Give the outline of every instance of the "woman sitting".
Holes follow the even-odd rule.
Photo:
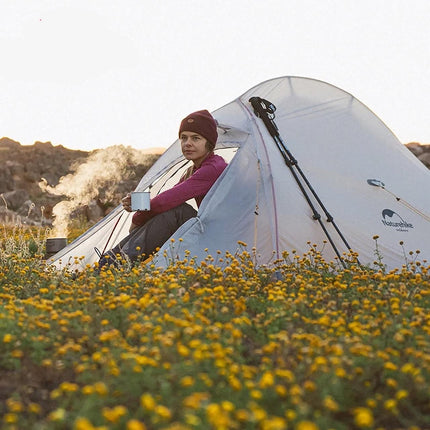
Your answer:
[[[182,120],[179,131],[182,153],[186,159],[192,161],[193,165],[189,168],[174,187],[163,192],[150,200],[150,211],[138,211],[134,213],[129,235],[116,246],[101,257],[99,263],[99,268],[109,264],[118,264],[117,255],[133,262],[142,257],[146,258],[151,255],[168,240],[179,227],[189,219],[197,215],[196,210],[190,205],[185,202],[194,198],[199,208],[203,199],[227,165],[224,159],[213,152],[218,137],[216,123],[211,114],[206,110],[201,110],[190,114]],[[131,195],[130,193],[122,199],[122,206],[126,211],[131,212]]]

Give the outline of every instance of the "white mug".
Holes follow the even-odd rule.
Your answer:
[[[131,195],[131,207],[132,211],[141,210],[147,211],[150,210],[150,193],[148,192],[132,192]]]

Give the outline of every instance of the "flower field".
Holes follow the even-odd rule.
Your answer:
[[[351,263],[347,269],[334,270],[334,265],[322,261],[315,247],[311,246],[308,254],[300,257],[292,253],[269,269],[254,267],[254,255],[245,248],[240,255],[216,255],[198,263],[189,258],[161,271],[152,266],[94,271],[91,267],[77,275],[55,272],[45,266],[43,255],[44,234],[42,230],[4,227],[0,239],[0,403],[1,429],[172,429],[259,429],[263,430],[372,429],[430,429],[430,268],[427,262],[417,262],[392,273],[361,268]]]

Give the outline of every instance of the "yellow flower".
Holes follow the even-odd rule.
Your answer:
[[[261,428],[264,430],[284,430],[288,427],[287,426],[286,420],[280,417],[273,417],[271,418],[265,419],[261,424]]]
[[[216,417],[221,411],[221,409],[219,405],[215,403],[212,403],[208,405],[206,411],[208,416],[211,417]]]
[[[192,386],[194,383],[195,382],[193,377],[191,376],[184,376],[180,381],[181,386],[186,387]]]
[[[360,427],[371,427],[373,424],[373,415],[371,410],[367,408],[361,407],[359,407],[354,410],[354,420],[357,426]]]
[[[377,406],[377,402],[373,399],[368,399],[367,398],[366,403],[368,407],[373,409]]]
[[[263,409],[259,407],[253,407],[252,410],[254,418],[257,421],[262,421],[266,419],[267,417],[267,412]]]
[[[101,362],[103,358],[103,354],[101,352],[97,351],[98,352],[93,353],[92,357],[95,362]]]
[[[389,386],[394,388],[397,387],[398,384],[396,380],[392,378],[387,378],[386,383]]]
[[[260,388],[267,388],[273,386],[274,382],[274,378],[272,373],[268,371],[266,371],[262,376],[260,381],[259,384]]]
[[[206,412],[209,421],[214,428],[221,429],[225,429],[230,428],[230,420],[228,412],[224,411],[221,406],[215,403],[207,405]]]
[[[118,376],[120,373],[120,369],[117,367],[114,366],[110,368],[109,373],[114,376]]]
[[[397,370],[397,366],[393,363],[391,362],[388,362],[384,363],[384,368],[390,370]]]
[[[78,417],[75,422],[74,426],[74,430],[95,430],[95,428],[90,421],[86,418],[82,417]]]
[[[88,395],[90,395],[94,393],[94,387],[90,385],[86,385],[84,386],[83,386],[81,390],[83,394]]]
[[[150,411],[154,410],[156,405],[156,403],[153,397],[148,393],[144,393],[140,398],[140,402],[142,407],[147,410]]]
[[[240,409],[236,411],[235,415],[237,420],[243,422],[244,422],[248,421],[249,417],[249,415],[248,411],[243,409]]]
[[[54,389],[50,394],[50,398],[52,399],[56,399],[62,395],[60,394],[62,394],[60,389]]]
[[[237,377],[230,375],[228,378],[229,383],[232,388],[237,391],[241,390],[242,386],[241,382],[240,381]]]
[[[285,412],[285,419],[286,417],[288,421],[294,421],[296,419],[297,415],[296,411],[295,411],[292,409],[287,409]]]
[[[408,373],[415,374],[419,373],[419,369],[417,369],[414,365],[410,363],[407,363],[402,366],[401,371],[404,373]]]
[[[275,386],[275,390],[277,394],[281,397],[286,397],[287,393],[287,390],[285,386],[279,384]]]
[[[13,335],[9,334],[5,334],[3,337],[3,343],[10,343],[13,339]]]
[[[102,396],[103,396],[107,395],[108,391],[108,389],[105,383],[103,382],[96,382],[93,386],[96,393]]]
[[[256,389],[254,389],[250,391],[250,394],[253,399],[261,399],[263,395],[261,391]]]
[[[277,376],[287,379],[290,382],[294,381],[294,374],[290,370],[284,369],[277,369],[275,372]]]
[[[10,398],[8,399],[7,399],[6,403],[9,410],[9,411],[14,412],[20,412],[23,410],[23,406],[21,402],[11,398]]]
[[[307,391],[311,391],[312,392],[316,390],[316,386],[314,382],[312,381],[306,380],[303,385],[304,385],[304,387]]]
[[[339,410],[339,406],[337,402],[330,396],[326,396],[324,399],[324,406],[331,411],[337,411]]]
[[[24,354],[22,350],[16,349],[11,352],[11,356],[15,358],[19,358],[23,357]]]
[[[78,390],[79,388],[77,384],[68,382],[63,382],[62,384],[61,382],[59,389],[65,392],[74,392]]]
[[[190,350],[184,345],[182,344],[178,344],[177,349],[178,352],[181,356],[186,357],[190,354]]]
[[[316,357],[314,361],[316,365],[322,366],[320,365],[325,365],[327,364],[327,360],[326,358],[322,356],[317,356],[319,357]]]
[[[53,363],[51,359],[44,359],[41,364],[42,364],[43,367],[51,367]]]
[[[127,410],[125,406],[119,405],[112,408],[106,408],[108,407],[103,408],[102,413],[105,419],[110,422],[115,423],[123,416],[127,414]]]
[[[222,409],[229,412],[233,411],[235,408],[234,404],[232,402],[228,401],[222,401],[221,404]]]
[[[295,428],[295,430],[319,430],[319,426],[314,423],[310,421],[300,421]]]
[[[391,411],[395,410],[397,405],[397,401],[394,399],[389,399],[384,402],[384,408]]]
[[[161,405],[157,405],[155,408],[155,413],[161,417],[165,419],[170,419],[172,415],[170,410],[165,406]]]
[[[302,390],[300,386],[296,384],[292,386],[290,390],[290,394],[293,396],[298,396],[302,394]]]
[[[39,404],[35,403],[29,403],[28,408],[29,412],[36,414],[40,414],[41,412],[41,406]]]
[[[347,374],[346,373],[345,369],[341,368],[342,367],[337,367],[335,370],[336,377],[337,376],[341,378],[346,377]]]
[[[201,425],[201,419],[197,416],[193,414],[188,413],[184,415],[185,421],[188,424],[193,427],[197,427],[197,426]]]
[[[210,397],[208,393],[202,392],[195,392],[190,395],[184,398],[183,403],[184,407],[192,409],[198,409],[200,406],[202,401],[206,400]]]
[[[14,413],[7,413],[3,416],[3,420],[5,423],[12,424],[16,423],[18,420],[18,416]]]
[[[58,408],[50,413],[48,417],[49,420],[52,421],[61,421],[65,419],[66,413],[65,409],[61,408]]]
[[[405,390],[399,390],[396,394],[396,399],[400,400],[404,398],[408,397],[408,392]]]

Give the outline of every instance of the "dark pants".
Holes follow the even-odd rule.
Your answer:
[[[197,215],[196,210],[188,204],[184,203],[177,207],[163,213],[157,215],[141,226],[136,228],[116,246],[102,256],[99,261],[99,269],[106,265],[112,264],[118,267],[120,265],[118,261],[118,255],[122,259],[134,262],[140,259],[147,258],[151,255],[169,239],[177,229],[189,219]]]

